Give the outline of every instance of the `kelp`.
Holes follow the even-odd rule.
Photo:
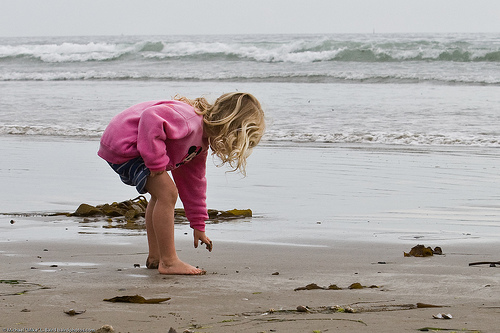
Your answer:
[[[56,215],[62,215],[84,217],[94,217],[98,216],[113,217],[124,217],[128,220],[134,220],[140,217],[144,217],[148,203],[147,199],[143,196],[138,196],[136,198],[120,202],[107,203],[100,205],[93,206],[85,203],[81,204],[74,213],[59,213]],[[208,209],[209,220],[215,221],[218,220],[227,220],[252,217],[252,209],[235,209],[224,211],[213,209]],[[186,217],[185,210],[181,208],[176,208],[174,212],[174,216],[177,221],[187,221]]]
[[[299,287],[294,289],[294,291],[306,290],[325,289],[324,287],[321,287],[314,283],[312,283],[303,287]]]
[[[271,314],[277,315],[282,314],[307,313],[312,314],[323,314],[346,313],[380,312],[410,310],[431,307],[436,308],[445,306],[427,304],[423,303],[417,303],[395,304],[388,302],[365,302],[363,301],[354,303],[342,305],[316,306],[317,307],[300,305],[293,309],[283,309],[277,310],[272,308],[265,312],[247,312],[242,314],[245,316],[259,315],[259,316]]]
[[[469,266],[484,265],[489,265],[489,267],[497,267],[497,265],[500,265],[500,261],[492,262],[487,261],[483,261],[481,262],[475,262],[469,263]]]
[[[436,305],[424,303],[417,303],[417,308],[437,308],[446,307],[442,305]]]
[[[143,195],[136,198],[119,202],[107,203],[95,206],[85,203],[80,204],[74,212],[38,213],[0,213],[1,215],[31,217],[38,216],[43,217],[64,216],[81,218],[81,223],[103,222],[107,222],[102,228],[114,228],[132,230],[146,230],[145,219],[144,219],[148,203],[147,199]],[[213,209],[207,209],[208,218],[205,222],[214,224],[239,219],[253,218],[253,214],[251,209],[234,209],[225,211]],[[174,223],[179,224],[185,224],[189,223],[183,208],[175,208],[174,213]],[[17,221],[11,220],[10,223],[13,224]]]
[[[94,206],[84,203],[81,204],[74,213],[68,215],[70,216],[87,217],[96,216],[100,216],[115,217],[122,216],[130,220],[145,216],[145,214],[148,202],[144,196],[138,196],[136,198],[120,202],[114,202],[111,204],[106,203],[101,205]]]
[[[411,249],[409,253],[404,252],[404,257],[426,257],[436,255],[442,255],[443,253],[441,247],[436,247],[433,249],[430,247],[426,247],[423,245],[416,245]]]
[[[481,331],[472,329],[472,330],[467,329],[445,328],[427,327],[422,328],[418,329],[418,331],[427,332],[438,332],[442,331],[447,332],[454,332],[473,333],[481,333]]]
[[[0,288],[0,296],[14,296],[23,295],[31,291],[45,289],[51,289],[47,287],[40,284],[27,282],[26,280],[16,279],[2,279],[0,281],[0,285],[6,285]]]
[[[26,280],[0,280],[0,283],[7,284],[15,285],[23,283],[26,283]]]
[[[319,286],[315,283],[311,283],[303,287],[299,287],[294,289],[294,291],[309,290],[341,290],[343,289],[339,287],[335,284],[332,284],[327,287],[323,287]],[[353,283],[347,288],[350,289],[360,289],[369,288],[373,289],[378,288],[380,287],[375,285],[368,286],[364,286],[359,283],[355,282],[357,283]]]
[[[115,302],[131,303],[146,304],[158,304],[167,301],[171,299],[170,297],[166,298],[160,298],[146,299],[142,296],[138,295],[133,295],[135,296],[119,296],[108,299],[104,299],[104,301],[116,303]]]
[[[120,202],[107,203],[95,206],[85,203],[80,204],[74,213],[66,212],[60,212],[48,214],[44,213],[0,213],[0,215],[33,216],[57,216],[78,217],[82,218],[82,223],[107,221],[109,223],[102,228],[114,228],[132,230],[142,230],[146,229],[145,223],[144,219],[148,203],[147,199],[143,195],[138,197]],[[253,218],[253,214],[251,209],[235,209],[224,211],[225,210],[207,209],[208,218],[205,222],[214,224],[237,219]],[[175,208],[174,213],[174,223],[179,224],[185,224],[189,223],[184,208]]]

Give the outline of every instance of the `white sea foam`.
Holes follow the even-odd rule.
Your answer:
[[[53,44],[23,45],[0,45],[0,58],[10,58],[19,57],[39,59],[44,62],[52,63],[63,62],[74,62],[97,61],[109,60],[114,59],[124,54],[133,50],[133,48],[120,45],[104,43],[97,43],[92,42],[84,44],[71,43]]]
[[[135,37],[104,40],[89,37],[85,40],[63,41],[32,40],[28,43],[20,44],[11,39],[0,40],[0,59],[11,58],[33,58],[49,63],[99,61],[108,61],[115,60],[127,54],[136,59],[154,59],[202,57],[206,60],[232,58],[262,62],[279,62],[308,63],[325,61],[370,62],[415,61],[500,62],[500,38],[495,35],[368,35],[314,35],[306,37],[300,36],[270,36],[257,38],[253,36],[236,36],[224,38],[196,37],[189,38],[149,37],[142,39]]]
[[[466,146],[489,147],[500,147],[500,137],[494,136],[470,136],[451,133],[447,135],[441,134],[417,133],[404,132],[398,133],[372,132],[359,132],[327,133],[307,132],[287,131],[271,129],[267,131],[262,140],[264,142],[284,142],[307,143],[330,143],[369,144],[402,145],[419,145],[424,146],[428,145],[439,146]],[[0,135],[46,136],[57,137],[68,137],[91,138],[97,139],[102,135],[103,127],[99,125],[99,128],[88,128],[65,126],[17,126],[13,125],[5,126],[0,126]]]
[[[7,125],[1,126],[0,124],[0,135],[14,135],[37,136],[67,137],[97,138],[99,138],[102,134],[102,130],[87,128],[76,127],[60,126],[22,125]]]
[[[488,136],[490,137],[478,136],[462,136],[458,134],[451,134],[447,135],[422,133],[411,133],[407,132],[399,133],[370,132],[366,133],[361,132],[347,133],[304,133],[276,131],[272,131],[266,134],[264,140],[282,142],[311,143],[346,143],[369,144],[402,145],[420,145],[424,146],[428,145],[443,146],[463,146],[500,147],[500,137]]]

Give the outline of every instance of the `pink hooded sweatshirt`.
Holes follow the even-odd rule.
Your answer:
[[[107,161],[116,164],[120,164],[137,157],[142,157],[147,168],[152,172],[167,170],[171,172],[175,182],[188,219],[191,227],[201,231],[205,231],[205,221],[208,217],[206,202],[206,162],[208,151],[208,141],[203,134],[203,117],[197,114],[192,106],[179,101],[151,101],[138,104],[125,110],[114,117],[104,132],[101,140],[98,155]]]

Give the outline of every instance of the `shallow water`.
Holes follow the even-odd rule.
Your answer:
[[[250,158],[246,179],[215,166],[209,158],[208,165],[208,207],[221,210],[251,208],[254,214],[254,218],[207,225],[207,232],[214,240],[260,243],[294,243],[300,245],[321,245],[337,240],[345,240],[403,242],[496,240],[500,234],[500,221],[498,157],[494,148],[468,148],[426,149],[392,146],[373,148],[373,146],[301,145],[291,146],[265,145],[257,148]],[[136,194],[133,188],[123,185],[109,167],[95,155],[95,141],[64,140],[59,142],[52,155],[45,155],[55,143],[50,140],[29,141],[21,139],[24,154],[12,155],[8,163],[2,161],[2,182],[9,191],[2,192],[2,212],[72,212],[83,202],[95,205],[134,198]],[[18,239],[38,237],[52,239],[72,237],[140,236],[145,234],[143,230],[109,228],[110,222],[71,217],[21,217],[2,215],[1,220],[2,238]],[[178,237],[186,237],[192,233],[187,225],[177,225]],[[3,148],[19,143],[19,138],[0,138]],[[32,167],[26,168],[25,155],[40,161]],[[11,218],[19,221],[12,225],[8,223]]]

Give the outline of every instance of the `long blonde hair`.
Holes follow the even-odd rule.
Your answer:
[[[232,167],[232,171],[238,170],[244,175],[246,175],[246,160],[251,153],[253,148],[258,144],[265,130],[265,124],[264,113],[258,100],[252,95],[248,93],[234,92],[221,95],[212,105],[203,97],[191,100],[181,96],[175,96],[174,99],[190,104],[196,109],[198,114],[203,115],[204,125],[204,133],[207,137],[212,150],[212,154],[217,156],[222,162],[219,167],[227,163]]]

